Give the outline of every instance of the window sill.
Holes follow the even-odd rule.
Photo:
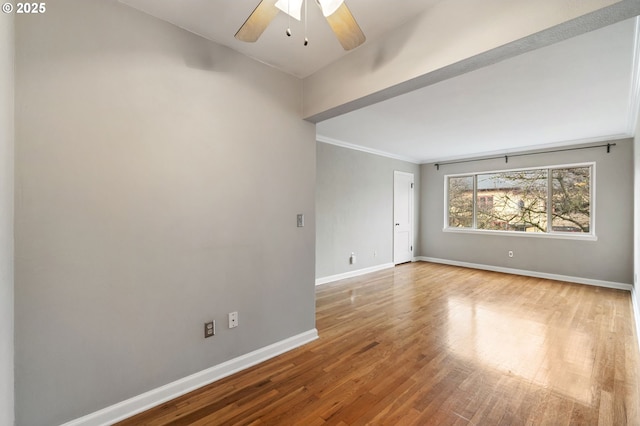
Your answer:
[[[443,232],[466,234],[486,235],[503,236],[534,238],[542,238],[561,239],[587,241],[597,241],[597,236],[593,234],[569,233],[554,232],[552,233],[544,233],[509,231],[503,231],[485,230],[462,228],[456,228],[444,227]]]

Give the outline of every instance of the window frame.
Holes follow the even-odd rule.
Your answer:
[[[582,162],[577,163],[517,168],[450,174],[444,174],[444,222],[443,232],[489,235],[522,236],[522,237],[545,238],[567,239],[593,241],[597,241],[596,228],[596,162]],[[514,172],[522,172],[532,170],[547,170],[547,232],[528,232],[501,230],[477,229],[478,199],[477,201],[478,191],[477,185],[478,175]],[[590,209],[589,217],[590,221],[589,228],[589,233],[583,233],[560,231],[554,231],[552,224],[552,212],[553,170],[590,167],[589,181]],[[473,177],[473,219],[471,228],[461,228],[449,226],[449,178]]]

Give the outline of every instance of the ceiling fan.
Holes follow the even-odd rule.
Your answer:
[[[235,35],[238,40],[249,42],[255,42],[274,18],[280,10],[299,20],[303,3],[308,0],[261,0],[260,2]],[[364,43],[366,38],[349,9],[343,0],[315,0],[340,43],[345,50],[350,50]],[[287,28],[287,35],[291,36],[291,31]],[[305,46],[308,41],[305,36]]]

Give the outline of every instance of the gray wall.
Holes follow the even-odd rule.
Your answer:
[[[634,302],[636,305],[636,309],[640,309],[637,290],[638,290],[638,280],[640,276],[640,133],[640,112],[636,118],[634,130],[633,151],[633,174],[634,196],[633,212],[634,218],[633,251],[634,255],[633,259],[633,282],[636,299]],[[640,338],[640,331],[637,326],[640,324],[640,318],[636,318],[636,331]]]
[[[634,285],[637,291],[638,276],[640,275],[640,135],[637,134],[640,130],[640,116],[639,116],[635,131],[636,135],[634,139],[634,209],[634,243],[633,247],[634,253]],[[640,318],[637,319],[637,324],[640,324]],[[640,303],[637,299],[635,303]]]
[[[433,164],[422,165],[423,194],[421,217],[421,250],[423,256],[478,264],[629,284],[633,277],[633,140],[626,139],[617,141],[617,145],[608,155],[605,148],[511,158],[506,165],[503,159],[442,166],[438,172]],[[515,236],[467,234],[443,232],[444,214],[444,175],[450,174],[574,163],[596,161],[596,227],[597,241],[583,241]],[[514,251],[513,259],[506,256],[509,249]]]
[[[317,225],[316,230],[316,278],[321,278],[385,264],[393,262],[393,192],[394,170],[413,173],[416,186],[414,193],[414,249],[418,248],[420,189],[420,169],[419,165],[320,142],[317,142],[316,202]],[[357,263],[353,265],[349,264],[349,258],[352,252],[356,253]],[[417,249],[413,254],[418,255]]]
[[[16,18],[16,402],[17,423],[31,426],[60,424],[278,341],[314,329],[315,185],[315,126],[301,119],[301,81],[112,0],[56,0],[42,16]],[[203,339],[203,322],[218,319],[218,335]],[[230,331],[225,325],[227,312],[238,311],[240,326]],[[306,213],[306,228],[296,228],[296,213]]]
[[[14,312],[13,233],[14,155],[14,24],[13,15],[1,13],[0,18],[0,200],[0,425],[12,425],[14,421]]]

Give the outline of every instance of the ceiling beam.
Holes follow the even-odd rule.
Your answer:
[[[589,2],[570,0],[511,0],[447,0],[436,4],[383,39],[369,42],[325,68],[304,79],[303,117],[309,121],[316,123],[477,69],[635,16],[640,15],[640,0],[594,0]]]

